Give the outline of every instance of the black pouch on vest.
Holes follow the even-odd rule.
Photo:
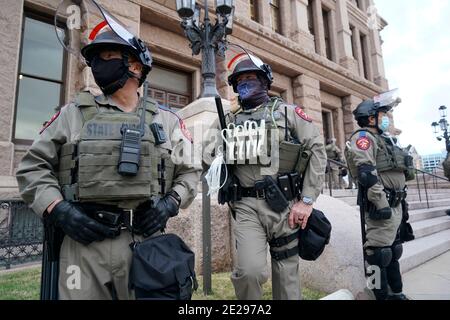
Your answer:
[[[271,177],[269,176],[264,178],[265,191],[265,195],[266,201],[272,210],[277,213],[281,213],[287,209],[289,205],[289,203],[284,194],[279,188],[277,182]],[[258,189],[258,181],[255,185],[255,188]]]
[[[323,212],[314,209],[309,219],[306,227],[304,230],[300,230],[299,241],[299,255],[303,260],[310,261],[314,261],[318,259],[323,252],[326,246],[330,240],[332,227],[331,224]]]
[[[129,284],[130,288],[135,290],[135,295],[137,300],[191,300],[193,290],[197,290],[198,286],[194,269],[195,261],[195,255],[180,237],[173,234],[163,234],[163,235],[147,239],[140,243],[135,244],[133,251],[132,263],[130,271]]]

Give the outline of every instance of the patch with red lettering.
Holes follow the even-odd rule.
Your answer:
[[[193,142],[193,140],[192,135],[188,129],[187,128],[184,122],[180,118],[179,123],[180,121],[180,127],[183,134],[192,144]]]
[[[301,107],[297,107],[295,111],[298,116],[300,117],[304,120],[310,122],[312,122],[312,119],[305,113]]]
[[[361,150],[366,151],[371,147],[371,141],[366,137],[360,137],[356,142],[356,146]]]
[[[39,133],[41,135],[54,121],[58,118],[61,113],[61,111],[58,112],[54,115],[53,115],[51,119],[44,124],[44,126]]]

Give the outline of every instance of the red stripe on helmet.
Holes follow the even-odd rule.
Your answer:
[[[245,53],[241,53],[235,56],[229,63],[227,67],[229,69],[230,69],[234,62],[240,58],[245,55],[247,55],[247,53],[243,52]]]
[[[95,39],[97,35],[104,27],[108,25],[106,21],[106,20],[98,24],[92,31],[89,36],[89,38],[92,42]]]

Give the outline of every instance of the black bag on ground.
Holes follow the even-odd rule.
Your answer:
[[[331,233],[332,228],[331,224],[324,214],[324,213],[318,210],[314,209],[304,230],[300,230],[299,241],[299,255],[303,260],[310,261],[314,261],[318,259],[323,252],[327,244],[329,244]]]
[[[144,241],[135,245],[133,251],[132,263],[130,273],[130,288],[135,290],[135,295],[137,300],[190,300],[193,292],[198,286],[194,269],[195,261],[195,255],[180,237],[173,234],[163,234],[163,235],[147,239]]]

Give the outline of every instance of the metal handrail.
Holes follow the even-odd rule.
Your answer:
[[[430,208],[428,189],[428,183],[426,180],[425,175],[433,177],[433,184],[436,190],[438,188],[437,185],[438,185],[437,180],[441,180],[443,181],[450,182],[450,180],[444,177],[424,171],[420,169],[415,169],[416,180],[419,198],[419,202],[422,202],[422,191],[419,179],[419,175],[422,174],[424,190],[425,192],[425,199],[427,204],[427,208]],[[327,168],[330,169],[330,164],[334,164],[349,171],[349,167],[345,164],[341,162],[335,160],[327,159]],[[332,179],[332,174],[331,170],[328,170],[328,184],[329,192],[331,197],[333,196]]]
[[[437,179],[443,180],[447,182],[450,182],[450,180],[444,177],[424,171],[419,169],[415,169],[416,177],[416,181],[419,197],[419,201],[422,202],[422,197],[419,179],[419,174],[422,174],[423,181],[426,200],[427,204],[427,208],[430,209],[429,197],[428,192],[428,184],[425,177],[427,175],[431,177],[433,177],[433,183],[436,190],[437,188]]]

